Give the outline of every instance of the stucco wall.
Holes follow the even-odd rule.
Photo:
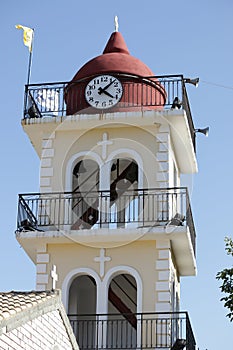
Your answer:
[[[173,307],[172,302],[173,298],[172,293],[172,283],[175,281],[176,294],[179,287],[179,282],[177,272],[173,262],[170,244],[169,240],[161,241],[142,241],[138,240],[133,242],[123,243],[112,242],[111,247],[104,249],[104,256],[110,258],[104,264],[104,274],[101,276],[100,263],[95,260],[100,256],[100,248],[96,248],[73,241],[69,244],[58,244],[48,245],[46,253],[48,257],[47,271],[51,271],[53,263],[58,267],[59,280],[56,287],[63,289],[63,300],[66,307],[68,306],[68,301],[69,287],[75,277],[84,274],[90,274],[96,280],[99,301],[97,299],[97,312],[108,312],[107,305],[102,299],[106,297],[109,284],[115,275],[123,273],[135,274],[137,286],[138,300],[138,312],[150,312],[161,311],[160,307],[165,311],[172,311]],[[51,288],[51,279],[49,279],[48,284],[44,284],[44,288]]]

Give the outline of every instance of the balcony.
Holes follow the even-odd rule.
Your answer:
[[[18,232],[36,230],[46,232],[46,231],[75,230],[81,232],[80,230],[115,229],[133,229],[146,228],[150,230],[164,228],[168,234],[173,228],[179,227],[182,228],[187,227],[190,233],[191,242],[194,253],[196,237],[189,197],[187,187],[179,188],[155,189],[147,189],[129,190],[119,189],[116,191],[96,191],[84,193],[77,192],[22,194],[19,195],[18,209],[17,228]]]
[[[78,343],[81,350],[94,349],[169,349],[174,350],[183,349],[186,345],[186,350],[196,350],[196,344],[189,317],[187,312],[175,312],[171,313],[153,313],[121,314],[77,315],[68,315],[72,327]]]
[[[103,109],[88,108],[87,104],[84,99],[84,92],[87,82],[93,77],[89,77],[75,82],[43,83],[26,85],[25,89],[24,110],[24,114],[23,119],[27,121],[31,119],[49,117],[65,117],[67,114],[110,113],[117,111],[132,111],[152,109],[162,110],[163,109],[182,109],[186,112],[189,129],[194,149],[195,151],[195,131],[185,84],[187,80],[181,75],[176,75],[141,77],[123,74],[113,74],[123,82],[124,94],[122,100],[118,103],[116,107],[110,108],[103,107]],[[71,112],[67,109],[66,100],[68,90],[71,101],[70,111],[76,111],[76,106],[72,105],[77,103],[77,113]],[[174,105],[174,100],[177,103]]]

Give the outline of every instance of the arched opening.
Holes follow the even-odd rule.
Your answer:
[[[137,342],[137,287],[135,278],[129,274],[119,274],[112,279],[110,283],[108,293],[108,319],[107,340],[107,344],[117,348],[136,348]]]
[[[132,159],[122,158],[118,158],[113,160],[111,165],[110,184],[110,194],[111,216],[111,220],[119,227],[124,227],[130,223],[135,222],[136,218],[136,212],[138,212],[137,203],[135,199],[138,195],[137,191],[138,189],[138,166],[136,162]]]
[[[86,275],[82,275],[75,278],[72,283],[69,290],[68,308],[68,312],[71,324],[75,335],[79,345],[80,349],[95,348],[96,344],[96,329],[95,325],[96,321],[96,300],[97,292],[96,283],[93,277]]]
[[[79,159],[75,166],[73,170],[72,181],[72,213],[73,217],[72,222],[72,229],[80,229],[85,228],[90,229],[98,221],[99,215],[98,207],[99,205],[99,196],[98,192],[99,188],[99,167],[96,161],[89,159]]]

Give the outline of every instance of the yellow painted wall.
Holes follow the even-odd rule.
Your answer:
[[[157,273],[155,267],[158,251],[156,248],[154,241],[138,241],[125,245],[120,245],[113,248],[109,248],[105,250],[105,256],[111,257],[111,261],[105,263],[105,275],[109,269],[119,266],[127,266],[132,267],[137,270],[137,271],[141,277],[143,286],[143,312],[150,312],[155,309],[156,296],[155,287],[155,283],[157,279]],[[73,244],[67,244],[63,245],[59,244],[52,245],[48,245],[48,252],[52,258],[48,267],[50,270],[54,263],[58,268],[59,279],[57,287],[61,288],[64,279],[69,272],[74,269],[83,267],[93,269],[98,275],[100,271],[100,264],[94,261],[94,258],[100,255],[100,249],[84,246],[77,243]]]

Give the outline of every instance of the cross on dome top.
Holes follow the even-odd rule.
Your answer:
[[[118,32],[119,29],[118,16],[115,16],[114,20],[115,24],[115,32]]]

